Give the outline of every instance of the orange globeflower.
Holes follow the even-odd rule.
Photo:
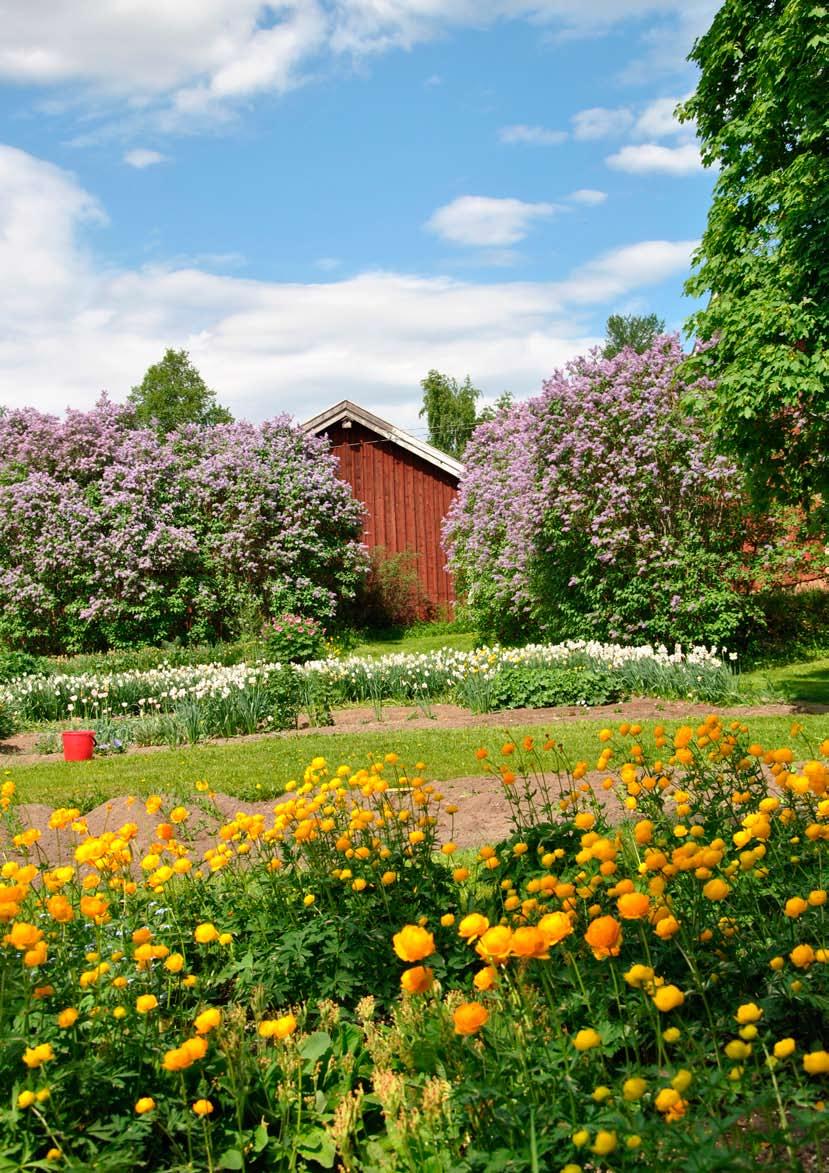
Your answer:
[[[416,962],[428,957],[435,952],[435,947],[433,935],[422,927],[415,925],[405,925],[393,938],[394,949],[398,957],[405,962]]]
[[[598,960],[602,960],[608,957],[616,956],[620,953],[622,941],[622,927],[614,917],[607,915],[598,918],[589,925],[584,938]]]
[[[723,900],[728,895],[731,890],[730,886],[726,882],[720,878],[714,878],[706,883],[703,888],[703,894],[708,901],[717,902]]]
[[[487,930],[482,936],[476,948],[477,952],[485,961],[496,964],[503,964],[508,960],[511,950],[513,933],[507,926],[497,925]]]
[[[565,912],[557,911],[543,916],[537,926],[544,938],[548,947],[561,941],[573,932],[573,926],[569,916]]]
[[[402,990],[410,994],[421,994],[427,992],[432,986],[434,974],[432,968],[421,966],[416,966],[404,971],[400,978]]]
[[[512,934],[511,949],[513,956],[527,958],[548,958],[548,945],[544,935],[537,927],[523,926],[518,928]]]
[[[194,1025],[195,1029],[198,1034],[205,1034],[218,1027],[221,1023],[222,1017],[221,1012],[218,1008],[210,1007],[200,1013],[194,1020]]]
[[[453,1017],[455,1033],[459,1035],[472,1035],[478,1032],[488,1020],[489,1014],[485,1007],[478,1002],[462,1003],[454,1012]]]
[[[642,919],[648,914],[650,907],[650,899],[648,895],[640,892],[632,891],[621,895],[616,902],[620,918],[628,920]]]
[[[483,935],[490,927],[489,920],[481,914],[473,913],[464,917],[461,921],[458,927],[458,935],[467,941],[471,941]]]

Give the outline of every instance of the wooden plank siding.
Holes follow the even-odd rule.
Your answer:
[[[354,496],[367,506],[363,537],[367,547],[382,546],[393,554],[411,550],[418,554],[417,563],[418,574],[431,600],[438,606],[448,607],[456,598],[451,576],[445,569],[446,558],[441,541],[441,525],[457,492],[458,479],[452,474],[435,466],[390,440],[381,437],[355,420],[348,429],[339,421],[324,430],[339,461],[339,476],[351,486]]]

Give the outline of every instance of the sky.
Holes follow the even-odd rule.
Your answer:
[[[609,313],[657,313],[679,331],[694,306],[682,293],[693,250],[704,228],[714,176],[701,168],[693,126],[678,124],[672,111],[696,84],[686,55],[717,9],[709,0],[293,0],[273,4],[232,0],[0,0],[0,404],[55,412],[92,406],[102,391],[121,402],[168,347],[186,349],[207,383],[236,417],[259,421],[286,411],[303,420],[346,397],[422,436],[420,379],[433,367],[461,381],[468,375],[490,402],[506,389],[524,399],[565,362],[600,342]]]

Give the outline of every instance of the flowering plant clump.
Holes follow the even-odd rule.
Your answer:
[[[324,646],[325,638],[325,631],[321,624],[312,618],[285,613],[268,622],[262,629],[262,635],[270,660],[287,663],[302,663],[318,657]]]
[[[132,410],[103,400],[90,412],[70,411],[63,420],[30,409],[7,411],[0,420],[0,640],[28,651],[45,652],[157,643],[171,639],[216,639],[238,629],[251,612],[267,615],[294,609],[330,620],[341,600],[352,598],[365,570],[365,552],[359,541],[362,507],[336,475],[336,464],[324,441],[307,435],[284,415],[259,426],[243,423],[204,427],[188,424],[165,437],[136,426]]]
[[[597,351],[573,361],[544,384],[539,397],[518,404],[477,429],[465,452],[465,472],[444,529],[451,565],[482,630],[514,638],[531,624],[550,638],[640,639],[666,641],[733,643],[746,636],[747,624],[760,614],[753,590],[776,569],[788,569],[794,553],[785,528],[750,516],[736,466],[716,453],[712,439],[682,407],[689,394],[705,387],[684,384],[679,371],[684,358],[677,336],[660,336],[641,356],[628,349],[607,360]]]
[[[376,658],[350,657],[315,660],[288,668],[278,663],[171,666],[121,672],[29,675],[0,686],[0,704],[22,722],[55,721],[76,717],[101,724],[99,739],[110,744],[114,738],[150,741],[172,725],[151,720],[170,713],[182,740],[249,733],[268,728],[287,689],[285,671],[293,672],[306,709],[321,695],[334,704],[374,700],[422,701],[439,698],[452,699],[476,711],[487,712],[502,707],[559,703],[582,704],[637,694],[720,703],[735,696],[736,683],[729,656],[713,648],[628,647],[581,641],[569,641],[559,645],[529,644],[522,648],[482,647],[468,653],[447,648],[423,654],[397,654]],[[284,631],[313,630],[313,621],[299,618],[281,626]],[[116,718],[135,718],[120,738]]]
[[[0,874],[0,1129],[9,1162],[56,1161],[96,1168],[333,1168],[355,1172],[376,1166],[377,1154],[403,1154],[408,1168],[490,1170],[492,1155],[518,1169],[606,1170],[823,1167],[829,1134],[827,847],[829,843],[829,738],[813,745],[794,727],[792,745],[766,747],[753,740],[746,725],[712,716],[696,725],[603,728],[594,760],[573,762],[552,738],[480,748],[475,756],[512,811],[513,834],[458,855],[454,815],[421,762],[408,770],[393,752],[360,769],[315,758],[272,808],[224,815],[203,781],[185,806],[155,795],[127,807],[129,821],[91,831],[78,808],[53,811],[47,836],[25,826],[11,779],[0,788],[6,847]]]

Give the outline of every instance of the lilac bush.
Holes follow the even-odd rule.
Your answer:
[[[0,416],[0,643],[42,652],[78,651],[180,638],[207,640],[238,633],[241,626],[289,609],[330,622],[341,600],[351,598],[364,572],[365,556],[359,540],[362,507],[336,477],[336,463],[323,440],[308,436],[284,415],[260,426],[240,423],[211,427],[188,425],[160,439],[154,431],[137,427],[131,410],[102,399],[91,412],[69,411],[63,420],[26,408]]]
[[[477,429],[465,453],[466,470],[444,530],[451,565],[482,629],[508,639],[528,632],[551,639],[581,638],[728,643],[738,639],[757,608],[750,589],[759,571],[745,540],[756,535],[757,521],[748,518],[741,480],[734,465],[716,452],[702,425],[683,409],[683,399],[692,390],[677,373],[683,357],[677,336],[660,336],[641,356],[628,349],[607,360],[597,350],[575,360],[543,384],[541,396],[518,404]]]

